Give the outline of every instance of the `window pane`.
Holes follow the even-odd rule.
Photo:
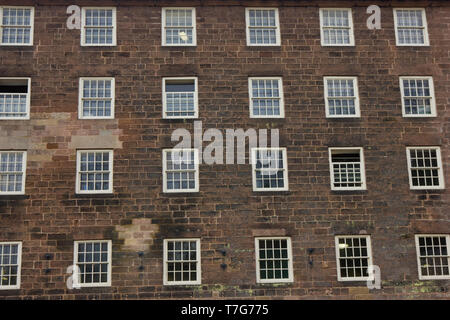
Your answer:
[[[114,30],[113,19],[113,9],[85,9],[85,27],[85,38],[84,40],[85,44],[104,45],[108,45],[113,44],[113,34]]]
[[[78,242],[78,253],[76,262],[80,272],[80,284],[99,284],[106,283],[108,280],[107,273],[108,275],[108,264],[110,263],[108,260],[108,243],[104,241],[97,241],[93,242]]]
[[[167,281],[172,282],[193,282],[197,281],[197,264],[200,262],[197,260],[198,254],[196,241],[183,240],[177,241],[171,241],[167,241],[167,258],[166,263]],[[167,261],[172,261],[174,262],[167,263]]]
[[[368,255],[369,250],[367,238],[366,236],[363,237],[353,236],[351,237],[343,237],[339,238],[338,243],[339,248],[338,253],[338,259],[340,268],[338,270],[339,274],[342,279],[348,279],[366,277],[368,276],[366,267],[369,265],[369,261],[370,257]]]
[[[110,170],[111,170],[109,162],[109,152],[99,151],[88,151],[80,153],[80,162],[78,166],[79,170],[80,189],[84,191],[91,191],[95,193],[95,191],[108,191],[110,188],[110,180],[112,176]]]
[[[260,275],[259,276],[261,280],[274,280],[271,282],[275,282],[278,280],[289,279],[289,262],[290,258],[288,255],[287,239],[280,240],[278,239],[259,239],[258,242],[259,261],[258,262]]]
[[[267,45],[272,45],[277,43],[278,33],[277,35],[278,28],[276,20],[276,10],[272,9],[249,9],[248,12],[248,18],[249,22],[247,26],[249,29],[249,38],[248,40],[250,44]]]

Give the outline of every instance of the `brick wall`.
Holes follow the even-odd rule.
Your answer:
[[[369,1],[382,7],[382,30],[367,30],[366,2],[339,1],[339,6],[353,8],[355,47],[321,47],[318,6],[335,6],[334,1],[319,1],[314,7],[306,1],[259,1],[257,5],[279,7],[281,47],[247,47],[245,36],[245,5],[256,5],[254,1],[227,1],[222,6],[216,3],[168,1],[95,1],[95,5],[117,5],[117,47],[80,47],[80,31],[66,29],[66,7],[71,4],[92,5],[94,1],[1,1],[0,5],[35,5],[34,47],[0,47],[0,77],[31,77],[31,120],[0,122],[0,149],[28,150],[26,196],[0,196],[0,241],[23,241],[21,290],[0,290],[0,299],[19,298],[57,299],[216,298],[340,299],[345,298],[449,298],[449,280],[419,281],[414,236],[419,233],[450,233],[448,190],[413,191],[409,188],[405,146],[440,145],[446,185],[450,185],[449,173],[450,103],[450,8],[445,1]],[[161,79],[168,76],[197,76],[199,87],[199,117],[205,129],[250,128],[279,128],[280,145],[287,148],[290,191],[258,193],[252,191],[251,165],[200,165],[200,192],[193,194],[163,194],[162,189],[162,149],[175,146],[169,139],[175,128],[193,129],[193,120],[161,120]],[[381,267],[382,289],[369,291],[364,282],[337,282],[334,235],[360,233],[371,234],[374,263]],[[71,290],[66,289],[67,267],[73,263],[74,240],[112,239],[112,287]],[[202,286],[163,286],[163,238],[201,237],[202,259]],[[254,236],[263,234],[292,237],[294,284],[256,284]],[[80,148],[114,148],[114,195],[75,195],[76,152]],[[330,191],[328,147],[364,147],[368,191]],[[116,83],[115,120],[78,120],[78,78],[114,76]],[[349,75],[358,77],[361,119],[326,119],[323,97],[323,76]],[[248,76],[283,76],[285,107],[285,119],[249,119]],[[433,118],[402,118],[398,76],[421,75],[433,76],[438,117]],[[161,47],[161,8],[165,4],[197,7],[197,47]],[[430,47],[396,47],[392,6],[426,7]]]

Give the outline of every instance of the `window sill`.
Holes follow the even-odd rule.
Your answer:
[[[366,189],[362,190],[361,189],[357,190],[330,190],[332,194],[339,195],[347,195],[352,194],[350,195],[359,194],[367,194],[368,190]]]
[[[187,117],[185,118],[161,118],[161,120],[169,122],[179,123],[180,122],[187,122],[187,121],[191,122],[200,119],[197,117]]]
[[[95,194],[83,193],[75,193],[74,197],[77,198],[114,198],[115,196],[115,194],[113,193],[99,193]]]
[[[0,194],[0,201],[9,200],[25,200],[30,198],[30,196],[26,194]]]
[[[441,188],[423,189],[411,189],[410,187],[410,191],[415,194],[421,194],[438,193],[444,193],[446,189],[445,188]]]
[[[271,196],[283,194],[281,195],[289,195],[291,194],[290,190],[253,190],[252,192],[254,196]]]
[[[338,122],[347,121],[360,121],[361,119],[361,117],[356,115],[352,116],[345,116],[341,117],[335,116],[327,116],[326,119]]]
[[[162,196],[171,197],[187,197],[200,196],[200,191],[183,191],[181,192],[162,192]]]
[[[294,285],[294,281],[287,282],[287,281],[285,282],[270,282],[264,283],[258,282],[257,281],[256,286],[265,287],[275,287],[280,288],[285,287],[289,287],[293,285]]]
[[[163,50],[183,50],[196,51],[197,49],[197,45],[161,45],[160,49],[161,48]]]
[[[246,44],[246,48],[247,50],[258,51],[281,51],[281,46],[280,44],[268,45],[264,45],[256,44],[252,45]]]

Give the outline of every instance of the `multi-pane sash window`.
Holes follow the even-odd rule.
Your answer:
[[[325,8],[320,10],[321,36],[321,42],[322,46],[353,46],[354,44],[353,26],[352,17],[352,9],[345,9]]]
[[[0,151],[0,194],[24,194],[25,192],[26,161],[26,151]]]
[[[394,20],[396,32],[396,42],[397,46],[428,46],[429,44],[427,28],[426,14],[424,9],[394,9]]]
[[[249,78],[250,118],[271,118],[284,117],[283,87],[281,78]]]
[[[164,242],[164,285],[190,285],[201,284],[201,269],[200,246],[200,239],[166,239]]]
[[[436,108],[435,104],[433,80],[432,77],[400,77],[400,85],[402,100],[402,112],[404,117],[432,117],[436,116]]]
[[[20,289],[21,260],[22,242],[0,242],[0,290],[11,289]]]
[[[450,273],[449,269],[450,261],[449,247],[450,239],[450,235],[415,235],[417,257],[418,261],[419,279],[423,280],[430,279],[450,279]]]
[[[368,267],[372,265],[372,260],[370,236],[337,236],[335,239],[338,281],[366,281],[369,277]]]
[[[30,111],[30,96],[31,78],[0,78],[0,119],[11,120],[15,119],[20,120],[29,119]]]
[[[279,24],[278,9],[274,8],[246,8],[247,45],[252,46],[280,46],[280,29]]]
[[[80,78],[79,119],[110,119],[114,118],[114,89],[115,83],[114,78]]]
[[[254,191],[279,191],[288,190],[288,176],[286,148],[252,148],[253,188]]]
[[[0,33],[1,45],[33,45],[33,34],[34,12],[34,7],[0,7]]]
[[[333,190],[362,190],[366,189],[365,180],[364,159],[363,154],[363,148],[330,148],[329,151],[330,162],[331,188]]]
[[[76,241],[74,245],[75,248],[74,253],[74,263],[77,268],[78,277],[74,279],[80,287],[86,287],[111,286],[111,240],[102,241],[104,240],[95,240],[93,241]]]
[[[112,193],[113,187],[113,150],[79,150],[77,153],[77,193]]]
[[[324,77],[324,84],[326,112],[327,117],[360,117],[357,77]]]
[[[167,149],[163,151],[163,192],[199,192],[199,170],[198,149]]]
[[[163,45],[168,46],[196,46],[196,15],[195,8],[162,8],[162,33]]]
[[[116,8],[86,8],[82,8],[82,17],[81,40],[81,45],[86,46],[116,46]]]
[[[407,147],[407,154],[410,188],[413,189],[444,189],[444,182],[442,168],[440,148],[438,147]]]
[[[172,118],[176,119],[185,118],[198,118],[198,101],[197,78],[193,77],[191,78],[163,78],[163,118]]]
[[[291,239],[284,237],[276,237],[272,238],[255,238],[256,261],[257,283],[263,283],[293,282],[292,250],[291,245]]]

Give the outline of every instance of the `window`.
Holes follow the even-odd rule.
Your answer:
[[[114,78],[80,78],[79,107],[79,119],[114,119],[114,92],[115,83]]]
[[[400,77],[400,87],[402,99],[402,112],[404,117],[436,117],[436,108],[435,103],[433,81],[432,77]]]
[[[78,285],[82,287],[88,287],[111,286],[111,241],[109,240],[104,241],[98,240],[92,241],[75,241],[74,259],[74,263],[78,268]]]
[[[31,78],[0,78],[0,119],[11,120],[26,120],[30,118],[30,104]]]
[[[423,280],[432,279],[450,279],[450,274],[449,270],[450,258],[448,247],[450,240],[450,235],[416,235],[415,237],[418,265],[419,279]]]
[[[0,7],[0,33],[1,45],[33,45],[33,35],[34,13],[34,7]]]
[[[407,147],[407,154],[410,188],[413,189],[444,189],[444,182],[442,168],[440,148],[438,147]]]
[[[163,192],[199,192],[199,170],[198,149],[167,149],[163,151]]]
[[[116,8],[97,8],[83,7],[82,12],[81,44],[81,46],[116,46]]]
[[[0,242],[0,290],[13,289],[19,289],[20,287],[21,264],[22,246],[22,242]]]
[[[321,46],[354,46],[353,24],[352,19],[352,9],[344,9],[324,8],[320,10],[321,38]]]
[[[283,87],[281,78],[249,78],[250,118],[280,118],[284,117]]]
[[[24,194],[25,192],[26,161],[26,151],[0,151],[0,194]]]
[[[246,8],[246,23],[247,45],[250,46],[280,46],[280,29],[279,24],[278,9],[274,8]]]
[[[369,279],[368,267],[372,265],[372,258],[370,236],[336,236],[335,240],[337,263],[337,269],[338,281],[365,281]]]
[[[200,247],[200,239],[166,239],[164,242],[164,285],[192,285],[201,284],[201,270]]]
[[[162,45],[167,46],[196,46],[196,13],[195,8],[162,8]]]
[[[291,245],[291,239],[286,237],[275,237],[273,238],[255,238],[256,258],[257,283],[270,283],[289,282],[293,282],[292,250]]]
[[[362,148],[329,148],[329,155],[330,158],[331,190],[366,190],[363,150]]]
[[[198,118],[198,99],[197,78],[192,77],[190,78],[163,78],[163,118],[181,119],[186,118]]]
[[[326,117],[331,118],[356,117],[360,117],[357,78],[355,77],[324,77],[324,84],[325,100],[326,110]]]
[[[287,161],[286,148],[252,148],[252,155],[253,179],[253,191],[281,191],[288,190],[288,182]]]
[[[77,193],[113,193],[113,150],[79,150],[77,153]]]
[[[397,46],[428,46],[429,44],[427,28],[426,15],[424,9],[405,9],[393,9],[394,17],[396,41]]]

